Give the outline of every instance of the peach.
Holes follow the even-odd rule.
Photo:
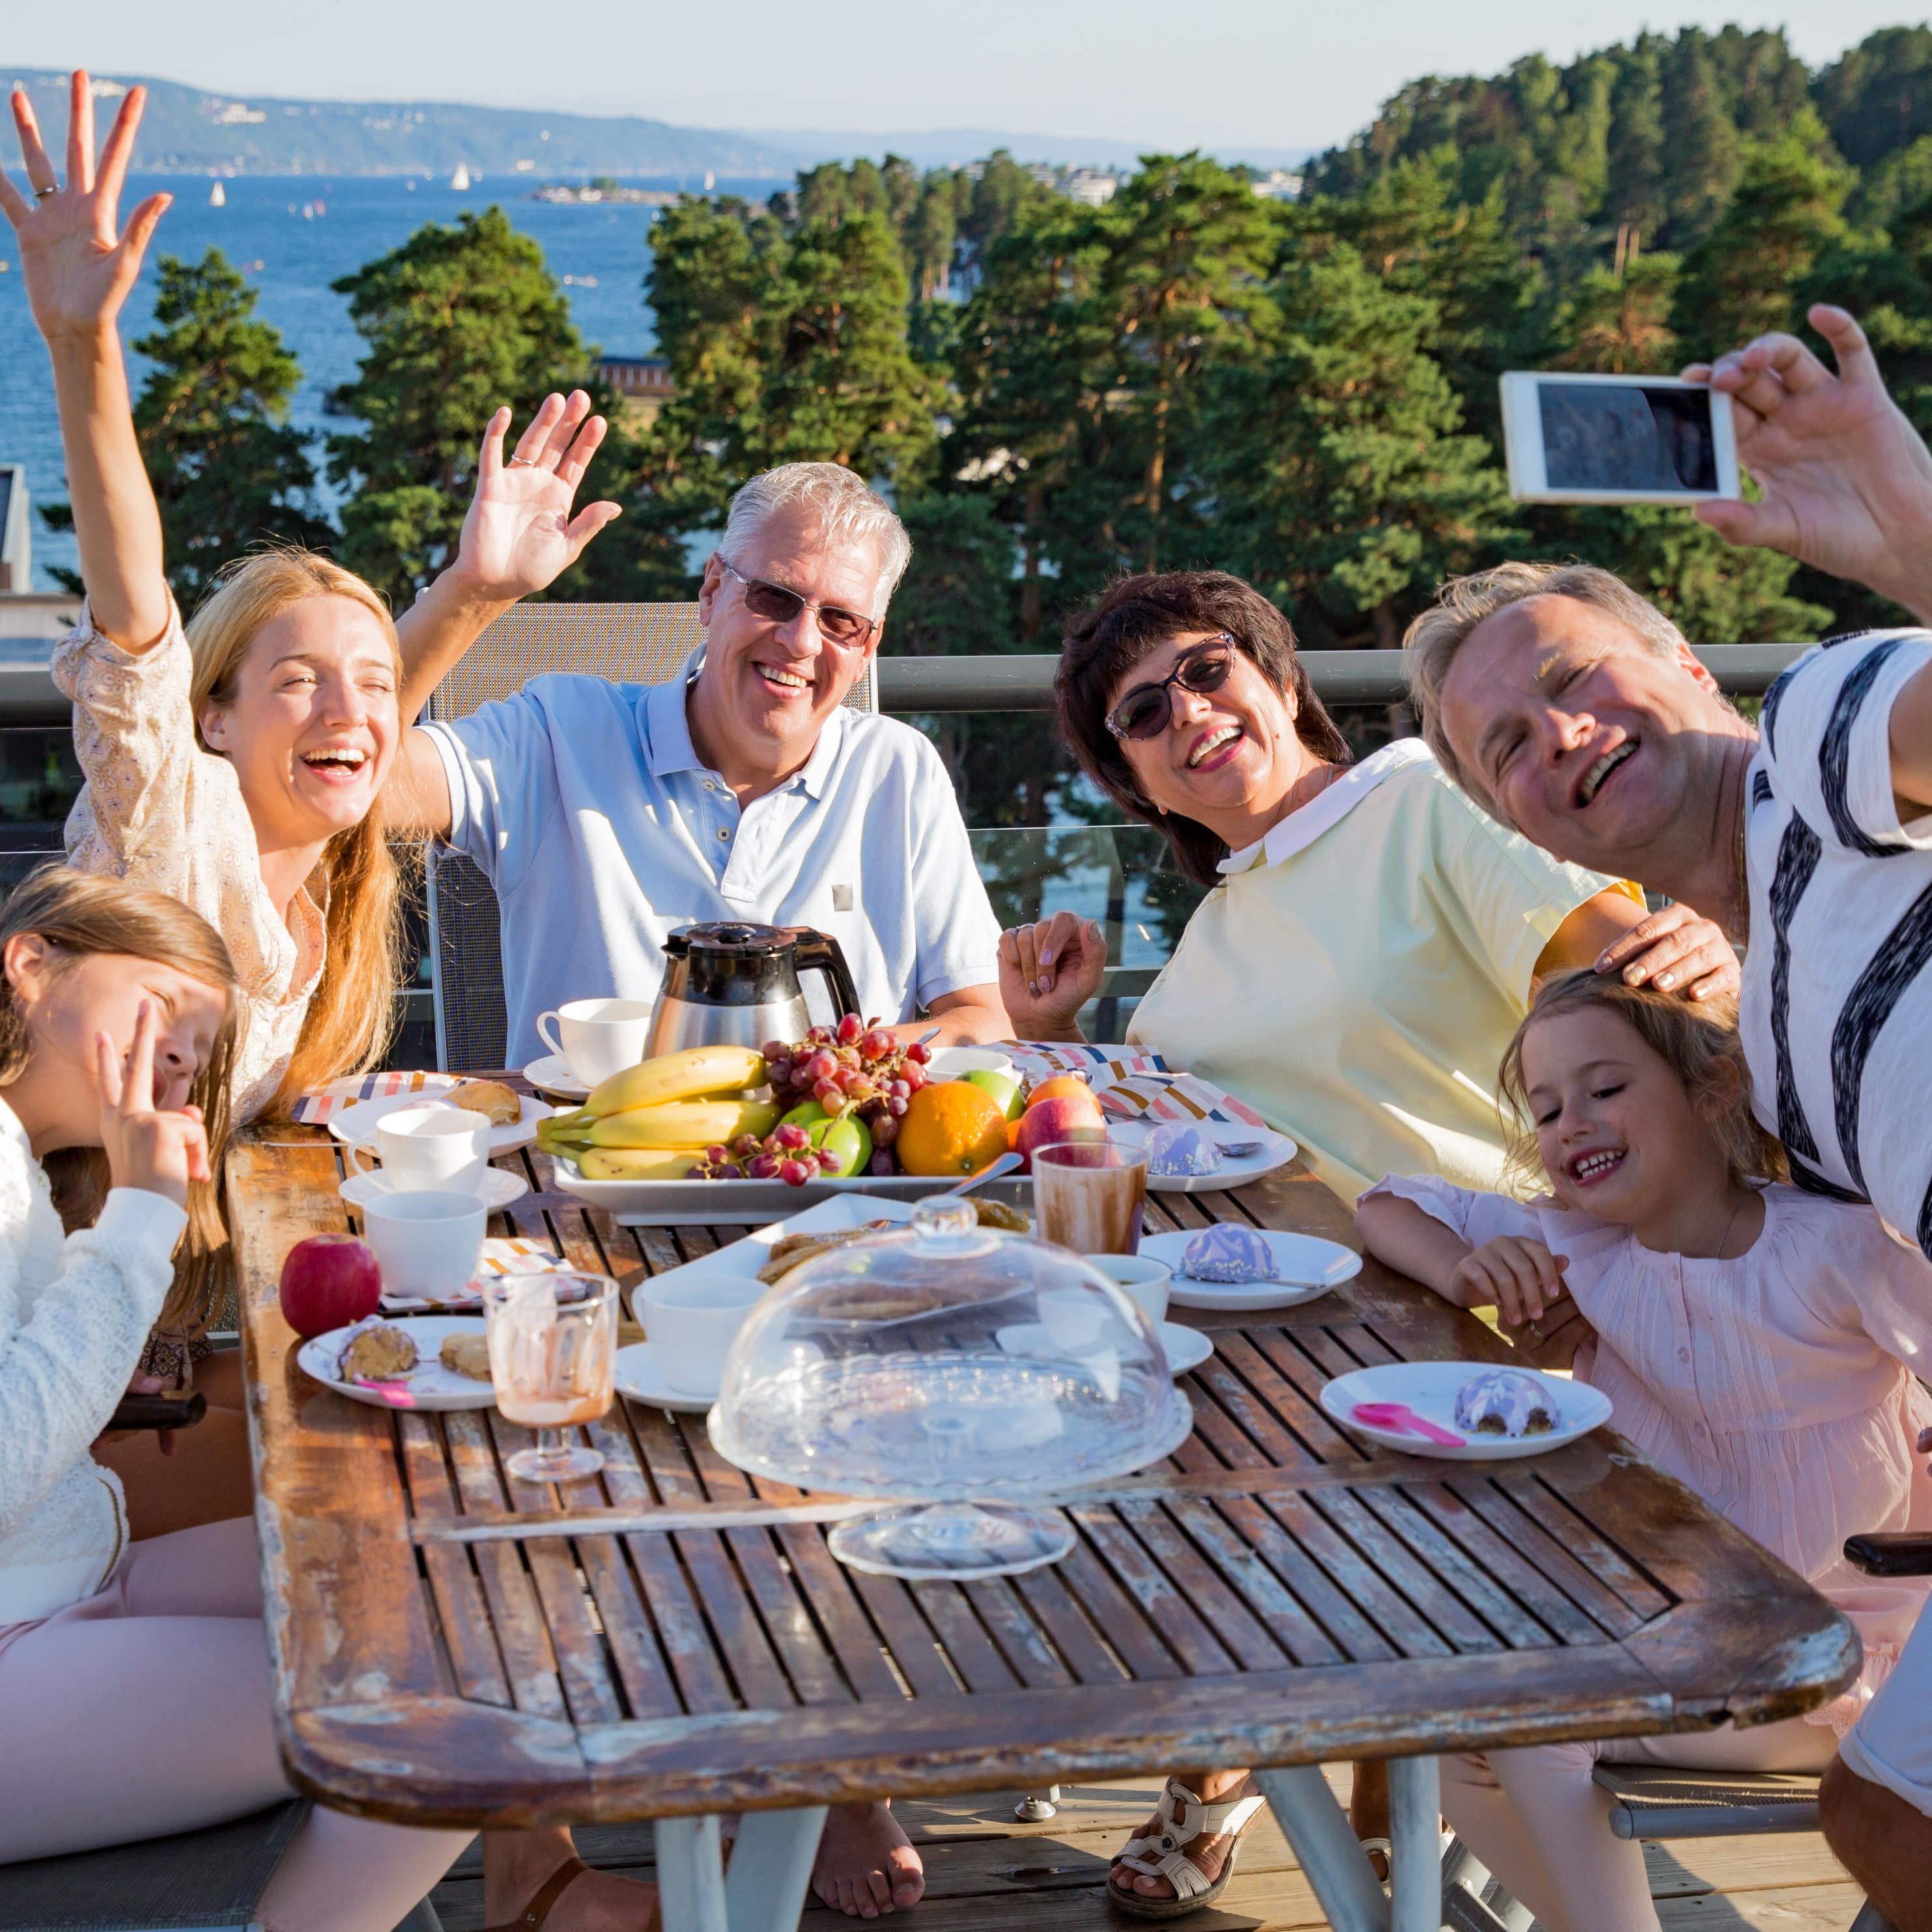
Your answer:
[[[1069,1096],[1051,1097],[1034,1102],[1021,1117],[1013,1146],[1030,1162],[1034,1153],[1041,1147],[1062,1142],[1104,1140],[1105,1130],[1100,1111],[1089,1094],[1082,1102]]]

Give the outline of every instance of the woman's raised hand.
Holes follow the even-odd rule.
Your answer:
[[[1106,941],[1098,923],[1063,910],[1037,922],[1003,931],[998,948],[1001,998],[1018,1038],[1024,1040],[1078,1038],[1076,1022],[1081,1007],[1098,993],[1108,958]]]
[[[590,398],[580,389],[566,398],[554,393],[548,397],[506,460],[502,446],[512,416],[506,407],[491,417],[482,441],[476,491],[463,528],[454,568],[471,594],[506,602],[544,589],[577,560],[592,536],[622,514],[620,505],[608,501],[592,502],[572,516],[574,494],[608,428],[603,416],[590,414]]]
[[[0,172],[0,206],[16,232],[32,314],[44,337],[92,336],[112,326],[140,272],[145,249],[172,196],[156,194],[140,204],[122,229],[118,224],[118,200],[145,103],[145,89],[132,88],[122,101],[95,170],[93,100],[89,76],[83,70],[72,75],[65,184],[62,185],[44,144],[36,117],[25,90],[15,88],[10,103],[32,199],[22,194],[12,181]]]
[[[153,1004],[144,999],[138,1012],[134,1036],[124,1066],[106,1033],[95,1035],[96,1070],[101,1100],[101,1132],[113,1186],[143,1189],[185,1206],[188,1182],[212,1179],[207,1141],[199,1108],[190,1106],[177,1112],[159,1112],[154,1108],[154,1051],[158,1027]]]

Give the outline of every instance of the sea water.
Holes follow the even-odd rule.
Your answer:
[[[650,354],[656,339],[643,292],[652,208],[634,204],[554,204],[532,200],[536,176],[478,178],[467,193],[452,190],[446,178],[240,176],[224,180],[225,206],[211,206],[207,176],[136,174],[130,178],[122,205],[125,213],[157,190],[176,196],[151,245],[141,280],[123,315],[123,339],[130,342],[151,327],[158,258],[166,253],[194,262],[217,246],[260,294],[256,314],[278,328],[304,370],[290,420],[310,432],[354,430],[353,422],[324,416],[326,393],[352,380],[365,346],[331,283],[395,248],[429,221],[453,225],[460,213],[500,205],[516,229],[539,242],[585,340],[608,355]],[[28,310],[16,238],[0,224],[0,464],[25,464],[28,491],[36,504],[65,500],[64,471],[48,360]],[[75,564],[72,537],[48,531],[36,514],[32,536],[37,588],[55,588],[46,566]],[[718,192],[760,200],[781,184],[766,179],[720,182]],[[676,190],[677,180],[650,178],[631,185]],[[140,358],[133,358],[132,379],[137,394],[146,372]]]

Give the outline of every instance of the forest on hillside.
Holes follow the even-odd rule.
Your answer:
[[[1773,31],[1647,34],[1559,67],[1531,55],[1498,76],[1418,80],[1352,141],[1312,164],[1299,200],[1258,197],[1249,176],[1196,154],[1150,154],[1103,206],[1077,202],[1004,153],[968,169],[920,171],[902,160],[820,166],[764,205],[691,196],[656,222],[643,289],[677,394],[652,424],[613,436],[590,482],[626,508],[556,595],[613,599],[688,596],[690,537],[718,525],[732,490],[760,467],[801,458],[846,462],[890,489],[915,538],[914,560],[885,633],[887,651],[949,654],[1051,649],[1059,616],[1121,571],[1211,565],[1240,572],[1281,605],[1310,647],[1392,646],[1442,576],[1511,555],[1580,556],[1617,570],[1701,641],[1808,638],[1883,615],[1864,593],[1766,553],[1730,550],[1682,511],[1524,507],[1506,494],[1496,379],[1508,368],[1662,371],[1802,320],[1813,301],[1840,302],[1863,318],[1900,402],[1932,430],[1932,28],[1884,29],[1815,73]],[[504,399],[525,413],[548,388],[580,380],[592,359],[537,248],[494,211],[430,229],[340,284],[369,349],[322,459],[346,500],[332,532],[314,512],[315,455],[280,424],[296,372],[252,293],[220,260],[168,266],[141,422],[190,601],[213,563],[264,532],[322,540],[397,598],[410,596],[448,554],[460,524],[477,424]],[[1041,719],[932,720],[976,823],[1040,824],[1064,765]]]

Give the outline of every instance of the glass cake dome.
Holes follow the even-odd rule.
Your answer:
[[[1068,1250],[980,1226],[971,1203],[942,1200],[920,1204],[909,1228],[850,1243],[811,1258],[790,1273],[756,1306],[734,1340],[709,1427],[713,1446],[738,1467],[798,1487],[904,1501],[904,1504],[843,1521],[829,1538],[835,1556],[860,1569],[914,1580],[970,1580],[1028,1570],[1066,1555],[1073,1533],[1057,1510],[1035,1506],[1069,1490],[1120,1477],[1173,1452],[1193,1426],[1155,1331],[1126,1293]]]

